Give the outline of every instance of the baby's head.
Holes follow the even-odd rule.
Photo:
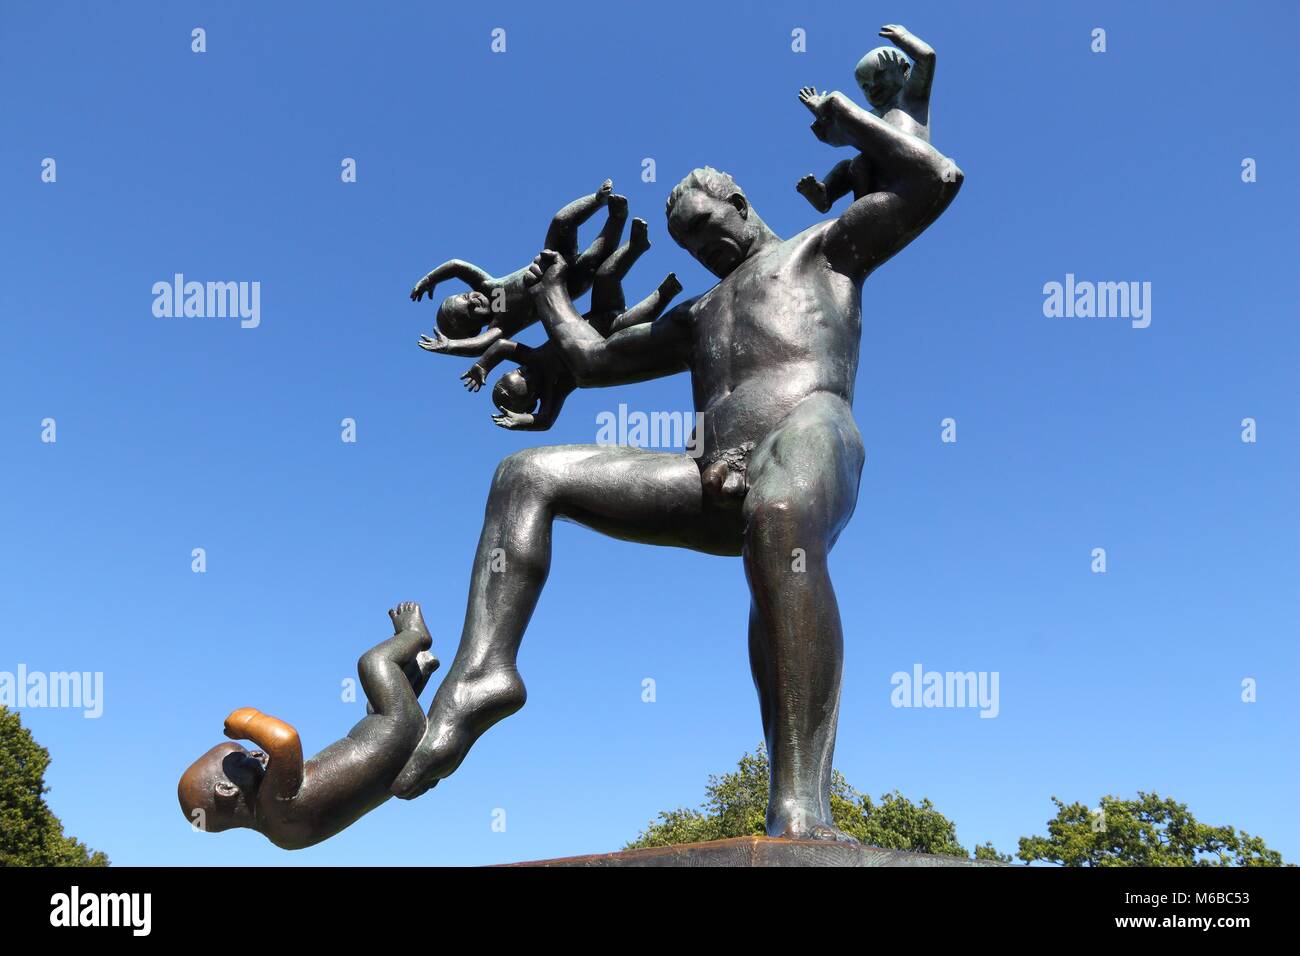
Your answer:
[[[855,78],[871,106],[877,109],[883,109],[891,104],[905,84],[911,64],[899,51],[891,47],[879,47],[869,52],[860,60],[855,69]]]
[[[528,414],[532,412],[537,400],[536,392],[528,378],[517,369],[501,377],[494,386],[491,398],[498,409],[519,414]]]
[[[436,319],[438,329],[447,337],[453,339],[469,338],[479,333],[489,320],[491,315],[490,303],[487,296],[480,292],[472,291],[447,297],[439,306]]]
[[[249,751],[236,742],[225,742],[215,746],[197,760],[185,771],[178,785],[178,797],[182,809],[191,824],[206,831],[217,832],[239,827],[256,828],[254,808],[259,786],[266,772],[267,756],[259,751]]]

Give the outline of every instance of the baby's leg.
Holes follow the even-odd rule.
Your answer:
[[[628,327],[656,320],[673,297],[682,292],[682,286],[674,273],[669,273],[657,289],[640,302],[616,318],[610,328],[610,335]]]
[[[432,675],[440,665],[439,659],[430,651],[419,651],[416,656],[403,667],[403,673],[410,684],[414,695],[418,700]],[[376,713],[374,706],[367,702],[366,713],[371,716]]]
[[[600,313],[621,313],[627,308],[621,283],[630,269],[651,244],[648,238],[648,226],[645,220],[636,217],[632,222],[628,242],[620,247],[599,266],[593,283],[591,303],[592,311]]]
[[[590,288],[597,270],[618,248],[628,211],[627,198],[620,195],[611,195],[608,200],[608,212],[605,224],[596,240],[571,262],[567,274],[567,287],[571,297],[577,297]]]
[[[424,717],[406,669],[414,665],[418,667],[417,656],[431,646],[431,638],[424,623],[417,603],[402,603],[389,612],[397,634],[365,653],[358,662],[358,673],[365,693],[374,713],[403,721],[422,722]]]
[[[835,201],[847,194],[853,189],[853,177],[851,167],[851,160],[845,160],[836,164],[827,175],[824,182],[819,182],[813,174],[806,175],[798,182],[796,189],[802,195],[820,212],[825,213],[830,210]]]
[[[594,194],[582,197],[563,207],[554,217],[548,230],[543,247],[557,252],[568,262],[572,262],[577,255],[578,230],[601,206],[606,204],[612,192],[612,181],[607,179]]]

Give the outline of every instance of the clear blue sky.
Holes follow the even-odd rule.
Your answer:
[[[967,173],[961,196],[929,231],[866,282],[856,412],[868,452],[857,513],[832,558],[847,642],[837,765],[860,790],[931,798],[968,846],[1044,831],[1053,793],[1070,801],[1154,791],[1184,800],[1201,819],[1258,832],[1290,859],[1300,857],[1297,823],[1297,420],[1295,35],[1294,4],[691,4],[435,5],[17,2],[0,11],[0,208],[4,208],[0,417],[5,453],[0,489],[0,669],[103,671],[105,714],[29,709],[23,719],[52,754],[49,801],[70,832],[124,864],[478,864],[617,849],[661,809],[698,803],[706,781],[762,739],[746,658],[747,593],[738,561],[614,542],[572,525],[557,527],[554,569],[520,656],[530,704],[485,736],[455,776],[415,803],[391,802],[328,844],[290,856],[253,833],[192,834],[176,806],[175,780],[237,706],[252,705],[294,722],[311,752],[342,735],[362,711],[338,698],[359,654],[390,631],[384,611],[399,599],[421,601],[444,662],[454,653],[488,481],[502,455],[538,443],[592,442],[601,410],[689,410],[687,377],[575,395],[552,433],[536,436],[495,429],[487,394],[465,395],[456,377],[468,363],[419,351],[434,310],[406,297],[424,271],[454,255],[504,273],[532,258],[557,207],[612,176],[656,241],[627,282],[637,299],[673,268],[693,295],[712,279],[666,237],[661,207],[673,183],[699,163],[730,170],[777,233],[791,236],[819,219],[792,186],[846,155],[815,140],[795,93],[805,83],[853,94],[852,69],[882,23],[900,21],[937,48],[933,138]],[[890,707],[890,675],[913,667],[1000,673],[1000,715]],[[193,279],[261,282],[261,324],[153,317],[151,286],[179,272]],[[1065,278],[1152,282],[1152,323],[1044,317],[1042,286]],[[507,53],[489,52],[492,28],[507,29]],[[342,158],[357,159],[358,183],[340,182]],[[194,26],[207,29],[207,54],[189,51]],[[939,442],[944,417],[957,419],[957,444]],[[1258,160],[1258,183],[1241,182],[1242,158]],[[1239,440],[1245,416],[1258,420],[1258,443]],[[1107,29],[1107,53],[1090,52],[1092,28]],[[57,183],[40,182],[42,158],[57,159]],[[57,419],[57,444],[40,442],[43,418]],[[194,547],[207,549],[207,574],[190,572]],[[358,421],[357,443],[340,441],[342,418]],[[1258,702],[1241,702],[1242,679],[1258,680]],[[1107,549],[1108,573],[1090,572],[1095,547]],[[642,158],[656,159],[658,182],[640,181]],[[795,27],[807,30],[807,53],[789,49]],[[641,702],[643,678],[657,681],[657,703]]]

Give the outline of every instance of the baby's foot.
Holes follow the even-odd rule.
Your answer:
[[[429,651],[425,650],[419,652],[415,658],[404,671],[416,697],[420,696],[432,675],[440,665],[438,658]]]
[[[633,218],[629,235],[629,247],[639,252],[643,252],[651,247],[651,243],[648,237],[648,225],[646,221],[640,218]]]
[[[825,184],[818,180],[815,175],[810,173],[801,178],[798,182],[796,188],[799,193],[805,197],[814,208],[823,213],[828,212],[831,205],[828,198]]]
[[[388,612],[393,624],[395,634],[404,631],[413,631],[421,634],[423,638],[421,642],[423,648],[431,647],[431,638],[424,622],[419,604],[415,602],[402,602]]]
[[[628,201],[626,197],[620,194],[610,194],[607,200],[608,213],[611,218],[618,219],[625,219],[628,209]]]
[[[535,258],[528,268],[523,278],[524,284],[536,295],[545,295],[548,290],[565,288],[567,264],[560,254],[552,250],[543,249]]]
[[[598,189],[595,194],[598,202],[603,203],[609,199],[612,193],[613,184],[611,179],[606,179]]]
[[[670,272],[660,284],[658,290],[661,296],[670,299],[682,292],[683,287],[675,273]]]

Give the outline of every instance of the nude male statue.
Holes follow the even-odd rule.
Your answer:
[[[454,771],[481,733],[522,706],[527,695],[516,666],[518,648],[551,566],[551,524],[560,517],[621,539],[742,557],[751,596],[749,647],[771,767],[766,833],[781,837],[849,839],[830,822],[829,789],[839,704],[843,643],[837,604],[827,568],[828,554],[854,510],[865,452],[851,410],[861,330],[861,287],[866,277],[923,231],[948,206],[963,181],[960,171],[925,141],[894,128],[837,92],[805,100],[817,117],[812,130],[830,146],[851,146],[866,155],[879,178],[876,191],[855,200],[843,214],[783,240],[765,224],[729,175],[697,168],[672,191],[667,208],[670,235],[721,281],[659,317],[604,338],[576,313],[566,289],[564,260],[548,250],[537,257],[528,276],[539,315],[580,388],[629,383],[689,370],[696,408],[703,412],[702,458],[616,446],[561,446],[527,449],[504,458],[493,476],[460,645],[430,708],[426,733],[392,788],[398,797],[414,798]],[[498,547],[506,553],[506,570],[493,572],[490,557]],[[804,551],[803,569],[795,571],[794,548]]]

